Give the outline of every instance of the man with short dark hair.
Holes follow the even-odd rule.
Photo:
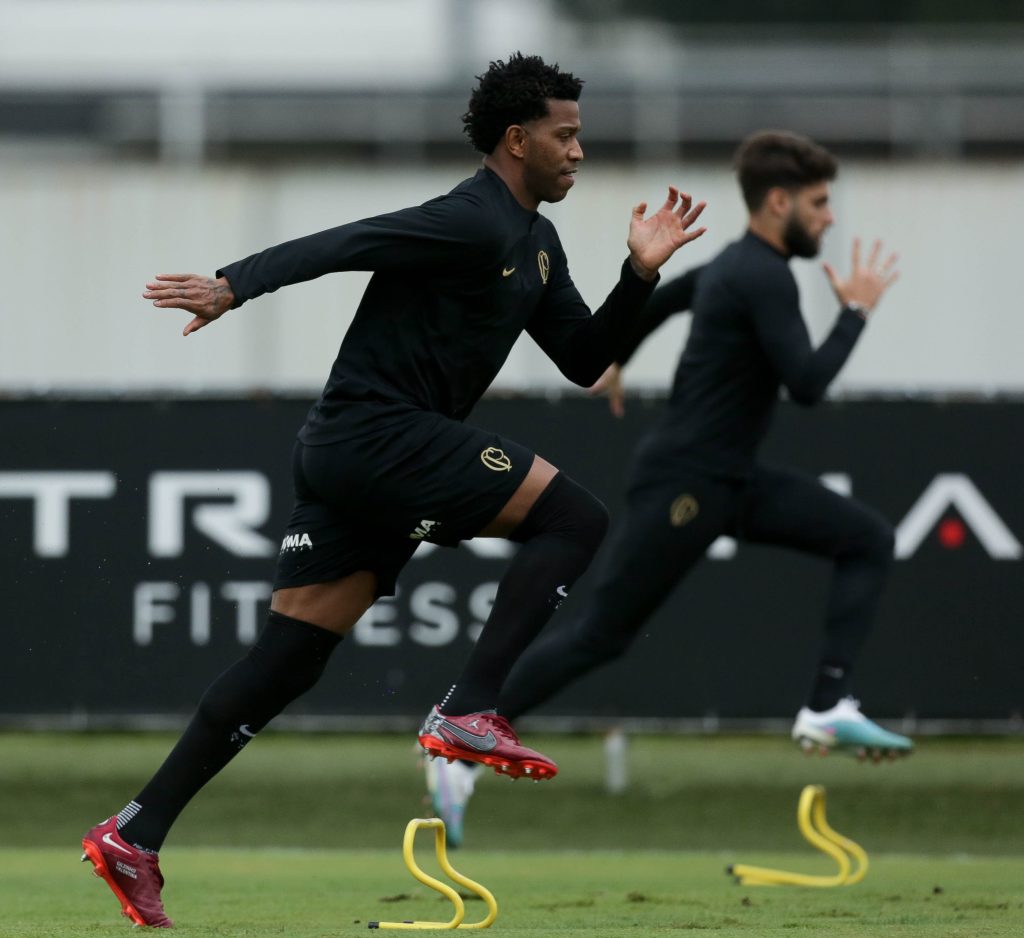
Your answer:
[[[616,360],[624,365],[642,340],[672,313],[690,309],[694,316],[666,410],[635,455],[624,514],[581,617],[538,639],[518,661],[502,691],[498,709],[514,720],[584,674],[624,653],[644,623],[720,535],[790,548],[832,560],[833,574],[825,618],[824,641],[813,686],[791,732],[806,748],[842,748],[879,759],[911,751],[912,742],[867,720],[849,694],[851,669],[871,626],[893,554],[893,529],[883,517],[854,499],[838,495],[802,473],[761,463],[756,452],[768,429],[782,386],[799,405],[817,404],[848,357],[882,295],[897,277],[895,254],[884,260],[878,241],[863,262],[858,240],[853,243],[853,272],[844,279],[827,263],[824,268],[841,307],[830,333],[818,348],[812,347],[800,310],[797,286],[788,264],[791,257],[814,257],[832,220],[828,188],[838,169],[833,155],[809,140],[791,133],[761,132],[745,140],[737,152],[736,169],[749,213],[749,230],[706,265],[690,271],[656,291]],[[613,393],[613,410],[622,413],[617,365],[612,367],[601,384]]]
[[[189,800],[286,705],[316,684],[336,644],[378,597],[394,594],[396,576],[422,540],[450,547],[476,536],[508,538],[522,544],[498,589],[490,616],[461,675],[420,729],[419,742],[431,754],[483,763],[514,777],[552,778],[558,767],[544,755],[522,745],[495,705],[509,669],[586,568],[606,532],[607,512],[598,500],[546,461],[511,440],[462,423],[495,376],[524,329],[572,382],[589,386],[613,360],[630,319],[646,302],[664,261],[704,230],[689,230],[704,207],[672,187],[662,209],[645,221],[646,204],[634,207],[619,282],[593,316],[573,284],[555,228],[536,208],[567,196],[583,154],[578,141],[580,80],[534,56],[515,55],[481,75],[464,121],[471,142],[485,153],[482,169],[448,193],[420,206],[366,219],[270,248],[221,269],[214,278],[191,274],[161,275],[142,294],[157,306],[192,312],[186,337],[261,294],[340,270],[374,271],[323,391],[299,434],[293,457],[295,504],[280,553],[268,622],[250,651],[210,685],[179,742],[148,784],[118,815],[88,831],[82,845],[135,924],[167,927],[156,855],[171,825]]]

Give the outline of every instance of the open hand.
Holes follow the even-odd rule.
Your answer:
[[[861,245],[859,237],[853,240],[852,261],[852,272],[846,280],[840,278],[834,268],[826,262],[823,266],[838,300],[844,305],[851,303],[860,305],[868,312],[874,309],[883,294],[897,279],[899,274],[895,267],[899,256],[895,253],[890,253],[884,263],[880,263],[883,242],[875,240],[866,263],[861,263]]]
[[[659,268],[683,245],[701,236],[707,229],[702,227],[693,231],[689,230],[705,208],[706,203],[702,201],[693,207],[691,195],[680,192],[675,186],[669,186],[667,200],[655,214],[646,219],[647,203],[643,202],[634,207],[632,214],[627,242],[634,271],[643,279],[653,280]]]
[[[235,298],[227,278],[211,278],[196,274],[162,274],[147,284],[143,297],[154,301],[153,305],[157,307],[182,309],[194,314],[194,318],[184,327],[183,335],[187,336],[222,316],[231,306]]]
[[[589,393],[593,396],[604,396],[608,398],[610,411],[614,417],[620,418],[624,416],[624,391],[621,373],[621,367],[617,364],[613,363],[589,389]]]

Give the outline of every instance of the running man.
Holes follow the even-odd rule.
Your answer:
[[[693,321],[666,410],[633,457],[626,511],[616,528],[581,616],[540,637],[517,662],[499,697],[499,712],[513,720],[542,703],[577,678],[623,654],[647,620],[720,535],[794,549],[832,560],[833,571],[818,669],[805,706],[798,713],[791,735],[810,751],[838,748],[879,759],[911,752],[912,742],[866,718],[850,694],[851,670],[873,622],[893,553],[893,528],[880,514],[855,500],[833,493],[812,477],[759,462],[757,451],[772,419],[781,385],[799,405],[817,404],[848,357],[878,302],[897,276],[895,254],[884,258],[877,242],[864,260],[855,240],[851,275],[844,279],[827,263],[824,268],[841,307],[831,332],[817,350],[812,347],[800,309],[797,285],[787,263],[793,257],[814,257],[833,218],[828,189],[838,170],[835,158],[820,146],[794,134],[766,132],[750,136],[737,151],[736,168],[749,216],[748,232],[706,265],[690,271],[656,291],[616,359],[624,365],[642,340],[676,311],[693,310]],[[473,765],[437,763],[427,774],[435,808],[452,819],[461,839],[463,814],[477,775]],[[600,384],[611,392],[613,412],[622,413],[618,366],[613,366]]]
[[[184,734],[155,775],[124,809],[85,834],[85,852],[135,924],[168,927],[157,854],[172,824],[192,797],[289,703],[315,685],[337,643],[378,597],[394,594],[396,577],[422,540],[450,547],[476,536],[508,538],[522,545],[501,582],[489,619],[462,672],[420,730],[419,741],[428,753],[485,763],[512,777],[552,778],[558,768],[545,755],[523,746],[495,705],[510,668],[590,562],[607,529],[607,512],[597,499],[549,463],[511,440],[463,423],[525,329],[573,383],[590,386],[614,359],[632,317],[645,305],[665,261],[704,230],[690,230],[703,208],[671,186],[663,207],[646,220],[644,202],[633,209],[620,277],[603,305],[592,315],[571,279],[554,226],[536,211],[542,202],[560,202],[572,188],[583,153],[578,140],[580,79],[518,52],[481,75],[462,122],[474,147],[484,154],[482,169],[449,193],[412,208],[359,221],[263,250],[207,276],[192,274],[159,275],[142,294],[157,307],[193,313],[183,333],[189,336],[255,297],[333,272],[359,269],[374,272],[322,393],[299,433],[293,456],[295,502],[278,562],[269,618],[251,650],[210,685]]]
[[[833,219],[828,189],[838,170],[834,156],[808,139],[789,133],[761,132],[745,140],[735,156],[739,182],[749,213],[748,231],[707,264],[668,283],[653,296],[601,385],[610,387],[615,407],[619,372],[643,339],[675,312],[692,309],[694,317],[666,410],[635,455],[627,493],[627,510],[581,618],[532,645],[513,670],[501,693],[499,711],[514,720],[587,671],[622,654],[643,624],[719,536],[791,548],[832,560],[833,572],[817,672],[805,707],[799,712],[791,735],[812,747],[847,748],[879,757],[910,752],[912,742],[867,720],[849,694],[852,667],[872,625],[893,555],[893,529],[881,515],[854,499],[838,495],[804,473],[760,463],[756,452],[770,425],[781,385],[793,401],[806,406],[817,404],[848,357],[878,302],[897,277],[895,253],[884,258],[878,241],[864,260],[858,240],[853,241],[852,273],[845,280],[827,263],[823,266],[841,307],[831,332],[817,349],[812,347],[800,309],[797,285],[787,263],[793,257],[814,258]]]

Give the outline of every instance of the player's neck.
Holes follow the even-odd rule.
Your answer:
[[[782,255],[788,257],[789,253],[783,235],[782,229],[770,219],[765,218],[759,215],[750,215],[748,230],[753,234],[768,244]]]
[[[539,201],[527,188],[519,163],[506,160],[492,153],[484,157],[483,165],[497,175],[505,184],[516,200],[524,209],[534,212],[539,209]]]

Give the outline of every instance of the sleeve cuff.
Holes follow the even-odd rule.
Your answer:
[[[224,268],[220,268],[215,271],[215,278],[225,277],[230,285],[235,298],[229,309],[237,309],[246,301],[245,297],[239,295],[239,291],[237,287],[232,275],[232,268],[237,267],[237,263],[233,263]]]
[[[639,287],[648,291],[652,291],[660,281],[660,272],[656,272],[654,279],[650,281],[646,281],[636,273],[628,257],[623,261],[621,280],[631,282]]]

